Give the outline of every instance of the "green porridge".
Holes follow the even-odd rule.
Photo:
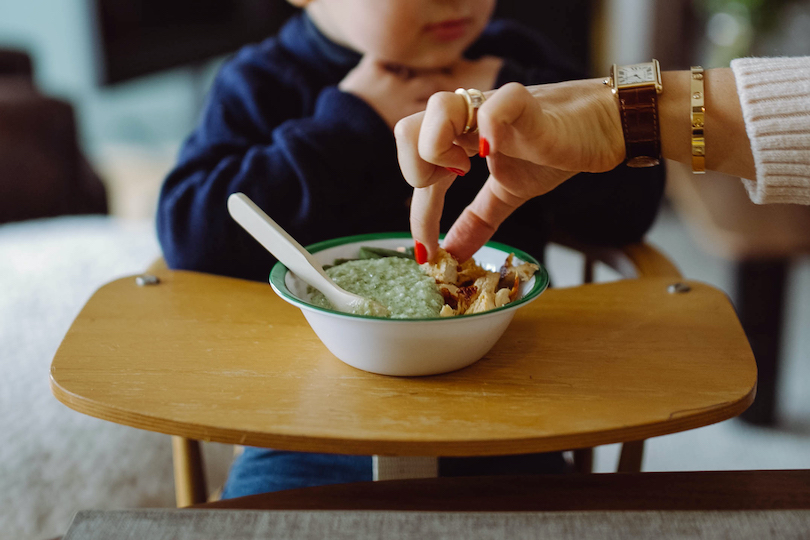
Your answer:
[[[444,300],[434,279],[424,274],[417,263],[413,259],[394,257],[354,260],[341,263],[326,270],[327,275],[341,287],[348,291],[378,302],[388,308],[391,318],[427,318],[438,317],[443,306]],[[312,290],[311,301],[314,305],[330,309],[334,309],[326,298],[317,290]]]

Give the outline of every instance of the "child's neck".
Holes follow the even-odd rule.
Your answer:
[[[454,67],[454,65],[432,68],[414,68],[400,64],[391,62],[383,64],[383,68],[392,73],[406,80],[414,78],[419,76],[423,76],[435,74],[452,75]]]

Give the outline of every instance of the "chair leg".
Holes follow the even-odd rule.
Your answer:
[[[644,448],[644,440],[626,442],[622,444],[619,462],[617,468],[617,472],[641,472]]]
[[[583,265],[583,284],[588,284],[593,283],[594,279],[595,268],[597,260],[593,257],[587,254],[586,253]]]
[[[586,448],[573,451],[574,468],[577,473],[591,473],[593,469],[593,458],[594,452],[593,448]]]
[[[783,325],[787,280],[789,276],[789,260],[777,259],[773,260],[756,260],[739,262],[736,266],[736,291],[734,303],[739,318],[750,344],[757,366],[757,389],[755,402],[740,415],[740,419],[755,425],[772,426],[778,422],[778,389],[781,337]]]
[[[373,481],[390,480],[414,479],[423,478],[434,478],[438,477],[438,457],[387,456],[382,456],[372,455]]]
[[[202,456],[199,441],[178,436],[172,436],[172,445],[176,501],[177,507],[180,508],[206,502],[207,494],[206,480],[204,474]]]

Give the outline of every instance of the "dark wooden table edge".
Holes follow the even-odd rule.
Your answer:
[[[712,471],[541,475],[440,478],[368,482],[322,486],[255,495],[197,505],[190,508],[225,509],[444,511],[573,511],[596,510],[773,510],[810,509],[810,470],[754,470],[750,471]]]

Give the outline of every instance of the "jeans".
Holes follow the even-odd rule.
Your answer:
[[[332,484],[368,481],[372,480],[372,458],[368,456],[357,456],[317,453],[290,452],[250,447],[245,447],[244,451],[235,460],[231,467],[222,495],[223,499],[290,489]],[[484,457],[439,457],[439,477],[524,474],[547,474],[568,472],[569,468],[561,452],[550,453]]]

